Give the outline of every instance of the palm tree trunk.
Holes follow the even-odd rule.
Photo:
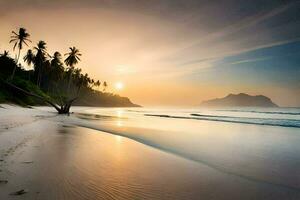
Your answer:
[[[16,65],[14,67],[13,72],[10,79],[13,80],[14,76],[15,76],[15,72],[18,65],[20,54],[21,49],[19,47],[18,54],[16,62]]]
[[[70,92],[71,78],[72,75],[70,74],[68,82],[68,94]]]
[[[31,74],[30,76],[31,72],[32,71],[28,70],[28,80],[29,82],[31,78]]]
[[[39,80],[40,74],[39,76],[40,72],[40,67],[38,67],[37,70],[38,70],[37,75],[37,80],[36,85],[39,86]]]
[[[42,74],[42,63],[40,60],[39,65],[40,63],[39,69],[37,82],[37,86],[40,87],[41,86]]]
[[[77,96],[79,96],[80,90],[82,86],[82,85],[81,83],[77,90]]]
[[[18,64],[21,50],[20,47],[18,51],[17,64]]]
[[[70,89],[72,76],[73,70],[71,65],[70,69],[71,68],[68,82],[68,88],[67,92],[69,93],[68,96],[70,93]]]

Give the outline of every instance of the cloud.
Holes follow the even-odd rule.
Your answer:
[[[70,45],[75,45],[84,53],[84,57],[79,67],[96,77],[113,80],[121,76],[129,82],[136,79],[146,82],[151,82],[153,78],[158,82],[167,80],[176,82],[195,78],[194,75],[222,66],[222,60],[235,55],[239,58],[229,62],[234,65],[245,63],[258,62],[270,58],[260,54],[258,58],[237,56],[241,54],[266,48],[270,48],[294,42],[300,40],[300,31],[299,27],[300,21],[300,1],[289,1],[285,4],[272,0],[226,0],[226,5],[224,0],[217,1],[205,0],[120,0],[54,0],[50,1],[42,0],[17,0],[13,1],[0,0],[0,22],[1,26],[0,37],[1,49],[8,49],[12,47],[7,42],[11,31],[21,26],[28,28],[35,43],[39,39],[44,39],[49,45],[49,51],[58,50],[64,53]],[[118,69],[120,65],[128,67],[130,69]]]
[[[198,59],[189,61],[179,64],[179,66],[183,66],[197,64],[207,62],[215,61],[217,59],[215,58],[205,58],[203,59]]]
[[[234,62],[230,63],[231,65],[235,65],[239,64],[248,63],[262,61],[271,59],[273,57],[266,57],[262,58],[252,59],[241,60]]]
[[[220,28],[216,28],[209,33],[198,33],[195,38],[190,38],[186,39],[185,46],[183,45],[172,51],[163,59],[167,60],[175,66],[184,66],[192,64],[193,65],[198,63],[200,64],[204,61],[221,59],[228,56],[237,55],[243,53],[260,49],[267,48],[297,41],[300,39],[300,31],[294,28],[298,26],[297,21],[291,21],[295,16],[299,16],[298,20],[300,20],[300,16],[296,8],[300,8],[300,2],[291,2],[283,5],[276,6],[271,9],[266,9],[261,11],[257,11],[246,16],[234,20],[227,26],[223,26],[219,25]],[[203,29],[200,23],[198,27],[203,32],[204,28]]]

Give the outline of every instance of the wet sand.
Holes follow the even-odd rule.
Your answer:
[[[43,113],[35,114],[34,121],[18,126],[12,126],[7,129],[2,129],[0,133],[0,180],[7,180],[7,183],[0,183],[0,199],[76,199],[169,199],[251,199],[300,199],[300,191],[255,181],[224,173],[202,164],[150,147],[127,138],[96,130],[63,124],[57,115],[54,121],[55,114]],[[26,193],[18,196],[10,194],[23,189]]]

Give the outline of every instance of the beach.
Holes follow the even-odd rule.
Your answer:
[[[266,125],[242,124],[223,122],[182,119],[170,119],[170,112],[167,119],[160,117],[144,117],[145,113],[149,114],[151,110],[135,109],[103,109],[75,107],[72,115],[57,115],[51,108],[45,107],[24,108],[12,105],[0,105],[0,199],[158,199],[296,199],[300,199],[299,155],[300,149],[297,144],[299,144],[298,128]]]

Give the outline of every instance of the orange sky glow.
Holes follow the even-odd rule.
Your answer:
[[[194,22],[191,16],[194,12],[191,11],[190,15],[182,16],[179,20],[166,17],[137,9],[125,9],[117,6],[103,7],[84,7],[58,6],[48,7],[41,5],[42,9],[30,6],[25,9],[21,6],[0,14],[0,51],[7,48],[13,56],[12,46],[8,43],[11,31],[24,26],[30,34],[34,45],[40,40],[45,40],[50,54],[58,51],[66,53],[71,45],[77,47],[83,55],[82,60],[78,65],[83,71],[88,73],[94,79],[108,82],[108,91],[129,97],[133,102],[143,105],[195,106],[208,99],[225,96],[229,93],[238,93],[243,92],[251,94],[261,94],[271,97],[278,105],[291,106],[300,106],[300,90],[297,90],[298,85],[294,87],[287,87],[283,85],[275,85],[271,82],[256,83],[244,82],[241,77],[231,78],[224,82],[220,82],[218,73],[208,80],[206,73],[216,66],[216,60],[242,52],[258,49],[265,45],[272,45],[291,39],[287,38],[279,41],[273,41],[269,38],[262,42],[256,38],[256,44],[252,46],[254,38],[243,37],[239,40],[224,40],[223,36],[251,28],[261,21],[286,11],[281,8],[275,8],[265,13],[265,16],[254,15],[221,28],[208,27],[205,23]],[[123,88],[116,88],[117,82],[123,82]],[[206,20],[205,16],[199,16],[200,19]],[[261,33],[262,38],[269,36]],[[245,44],[248,38],[249,43]],[[192,62],[199,59],[199,62]],[[260,33],[260,29],[256,32]]]

